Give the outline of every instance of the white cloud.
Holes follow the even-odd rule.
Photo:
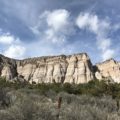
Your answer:
[[[5,52],[4,50],[4,55],[8,57],[15,58],[22,58],[25,52],[25,47],[18,45],[11,45]]]
[[[115,53],[115,51],[111,49],[106,49],[108,50],[104,51],[102,56],[103,60],[105,60],[113,57]]]
[[[65,42],[66,40],[66,36],[68,33],[68,31],[66,31],[67,27],[69,27],[70,23],[69,22],[69,18],[70,14],[67,10],[63,9],[57,9],[59,10],[55,10],[51,12],[47,12],[45,13],[46,17],[46,21],[48,25],[48,29],[45,31],[45,35],[47,40],[52,40],[53,43],[60,43],[60,44]]]
[[[52,27],[55,31],[57,31],[64,28],[64,27],[70,23],[68,23],[69,15],[70,15],[68,11],[64,9],[58,9],[60,10],[55,10],[52,12],[47,12],[46,16],[47,14],[47,20],[46,18],[48,26]]]
[[[3,44],[10,44],[14,42],[14,36],[11,36],[11,35],[7,33],[8,34],[1,35],[0,38],[0,43]]]
[[[107,20],[100,20],[97,15],[92,14],[88,13],[81,13],[76,20],[76,23],[79,28],[84,29],[88,29],[95,34],[100,37],[102,36],[102,37],[106,35],[110,28],[110,22]]]
[[[36,24],[37,25],[31,28],[34,33],[38,35],[44,40],[46,40],[50,42],[55,43],[61,44],[64,43],[71,34],[74,34],[74,30],[70,19],[70,14],[67,10],[63,9],[59,9],[51,11],[46,11],[40,15],[39,20],[40,21]]]
[[[90,30],[95,33],[97,33],[99,28],[97,27],[99,27],[98,24],[98,18],[95,14],[95,16],[91,15],[88,13],[83,14],[83,13],[79,15],[76,21],[76,24],[80,27],[78,28],[84,29],[85,28]]]
[[[104,38],[100,40],[99,38],[97,42],[97,46],[101,51],[102,55],[102,59],[105,60],[111,58],[115,55],[115,51],[112,49],[110,49],[110,47],[112,43],[111,44],[111,39],[106,38],[108,39],[106,39]]]
[[[111,46],[111,39],[107,39],[109,38],[105,39],[101,38],[103,39],[98,39],[97,44],[98,48],[104,51]]]
[[[60,35],[54,32],[53,29],[49,29],[45,31],[46,39],[47,40],[51,40],[53,44],[54,43],[58,43],[57,42],[61,43],[65,42],[66,37],[64,35],[60,34]]]
[[[9,34],[11,33],[3,33],[3,32],[1,29],[0,36],[0,42],[1,46],[4,50],[1,51],[0,50],[1,54],[3,54],[8,57],[15,58],[22,58],[25,53],[25,47],[22,46],[22,43],[19,38],[14,36],[14,35]]]
[[[102,19],[99,19],[97,15],[88,13],[81,13],[76,20],[76,25],[81,29],[86,29],[95,34],[96,36],[96,40],[98,41],[96,41],[98,49],[102,50],[101,51],[101,56],[103,60],[109,59],[110,58],[114,56],[115,52],[114,50],[110,48],[112,44],[111,40],[108,36],[108,34],[111,28],[110,26],[110,22],[108,20],[104,19],[100,20]]]
[[[3,35],[3,32],[0,36],[0,44],[8,45],[14,43],[19,43],[21,41],[19,39],[14,37],[14,36],[9,33],[4,33]],[[2,31],[2,30],[1,29],[1,31]]]

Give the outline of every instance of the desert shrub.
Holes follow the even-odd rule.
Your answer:
[[[54,120],[54,118],[51,112],[51,106],[49,104],[49,99],[48,99],[44,96],[40,96],[37,94],[29,93],[28,95],[28,91],[26,94],[24,90],[24,93],[20,92],[22,91],[12,91],[8,93],[10,94],[8,95],[11,95],[12,103],[14,102],[15,103],[11,105],[11,106],[6,109],[5,109],[1,111],[0,109],[0,119],[3,120],[43,120],[41,119],[46,120],[48,120],[53,118],[53,120]],[[15,98],[13,101],[13,96]]]
[[[1,89],[10,85],[10,82],[7,82],[5,78],[4,77],[0,77],[0,87]]]
[[[3,109],[9,106],[10,104],[10,96],[7,95],[7,91],[9,90],[1,88],[0,89],[0,109]]]
[[[59,114],[59,120],[119,120],[120,118],[120,104],[119,106],[120,100],[120,84],[114,83],[107,83],[104,81],[99,81],[97,80],[91,81],[85,84],[78,84],[78,85],[66,83],[64,84],[57,83],[49,84],[35,84],[33,85],[28,83],[23,85],[19,82],[13,83],[7,81],[3,78],[0,78],[0,120],[54,120],[58,119],[55,117]],[[61,107],[62,108],[58,109],[58,98],[62,96],[62,102]]]
[[[112,117],[115,118],[114,116],[115,114],[116,118],[120,118],[118,114],[116,114],[117,112],[116,107],[117,109],[116,105],[116,101],[112,99],[113,98],[108,96],[99,98],[93,97],[86,95],[79,96],[67,94],[68,93],[60,93],[60,97],[61,95],[63,99],[63,102],[60,115],[61,115],[61,120],[67,119],[68,120],[85,120],[83,119],[88,120],[111,120]]]
[[[59,112],[59,120],[107,120],[113,120],[120,119],[120,114],[119,116],[120,109],[117,109],[117,107],[116,100],[111,97],[113,96],[108,96],[94,97],[90,95],[82,95],[68,94],[67,92],[63,92],[57,93],[56,92],[52,90],[48,91],[45,95],[40,93],[38,89],[33,89],[24,88],[16,90],[12,89],[13,90],[9,89],[9,91],[6,91],[6,97],[7,95],[10,99],[10,105],[0,110],[0,120],[56,120],[56,117]],[[61,107],[58,111],[57,105],[58,107],[58,98],[61,97],[62,97],[62,102]]]
[[[94,96],[100,97],[106,95],[110,95],[114,98],[112,99],[120,99],[120,84],[116,83],[105,82],[104,80],[98,81],[100,80],[93,80],[88,82],[88,83],[81,84],[75,85],[77,84],[63,83],[65,84],[55,83],[51,83],[53,84],[49,83],[45,84],[46,83],[36,84],[30,84],[26,82],[27,83],[21,83],[20,81],[16,82],[18,81],[12,82],[6,81],[5,78],[0,78],[0,87],[1,89],[4,88],[18,89],[22,89],[24,88],[34,90],[34,89],[39,90],[40,93],[45,95],[49,90],[50,92],[50,90],[55,92],[58,93],[64,91],[62,92],[66,92],[70,94],[80,95],[84,94]]]
[[[80,88],[79,85],[67,83],[66,82],[63,86],[63,91],[69,93],[69,94],[73,94],[78,95],[76,94],[81,94],[81,88],[83,84],[81,84]]]

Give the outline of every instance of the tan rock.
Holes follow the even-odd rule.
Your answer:
[[[95,77],[100,80],[105,78],[109,78],[113,79],[114,82],[120,82],[120,63],[112,59],[95,65],[95,68],[92,64],[87,54],[85,53],[81,53],[83,54],[77,54],[65,56],[66,55],[54,56],[42,57],[25,59],[23,60],[16,60],[5,57],[1,55],[0,56],[0,76],[5,77],[6,77],[7,80],[14,80],[14,78],[19,78],[19,76],[24,78],[25,80],[30,82],[31,84],[32,82],[39,83],[54,83],[52,82],[61,83],[67,83],[65,82],[78,84],[81,83],[86,83],[90,81],[91,80],[95,79]]]
[[[85,54],[77,54],[79,55],[74,55],[67,59],[68,63],[67,74],[66,72],[65,81],[66,82],[79,84],[80,83],[86,83],[91,80],[94,79],[92,69],[92,65],[90,61],[88,56]]]
[[[108,60],[102,63],[96,65],[99,71],[99,75],[103,77],[101,78],[110,78],[115,82],[116,82],[120,83],[120,67],[119,63],[112,59],[111,59],[109,60]]]
[[[15,77],[16,73],[16,72],[13,67],[9,65],[5,65],[2,70],[1,73],[1,77],[5,77],[7,80],[11,80]]]

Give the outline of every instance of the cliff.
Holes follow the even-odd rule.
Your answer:
[[[108,60],[102,63],[96,64],[96,66],[98,70],[95,74],[97,79],[101,79],[104,78],[112,80],[114,82],[120,83],[120,63],[114,60],[115,59],[112,59]]]
[[[2,55],[0,55],[0,76],[5,77],[6,77],[7,80],[11,80],[11,81],[15,80],[19,80],[24,81],[22,80],[29,81],[31,84],[32,82],[37,83],[54,83],[52,82],[61,83],[67,83],[65,82],[78,84],[81,83],[87,83],[87,82],[96,78],[102,80],[100,79],[106,78],[110,78],[116,82],[120,82],[120,64],[114,60],[109,60],[105,62],[98,64],[97,63],[94,67],[92,64],[89,57],[86,53],[82,53],[80,54],[76,54],[67,56],[63,55],[57,56],[52,56],[44,57],[32,58],[21,60],[17,60],[8,58]]]

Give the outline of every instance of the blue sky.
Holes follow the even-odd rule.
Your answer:
[[[106,60],[110,58],[113,58],[120,61],[120,55],[119,57],[120,49],[120,12],[119,14],[120,9],[119,4],[120,6],[120,0],[103,0],[105,1],[99,0],[0,0],[0,54],[3,54],[9,57],[20,59],[31,57],[43,56],[50,55],[69,54],[85,52],[89,55],[93,63]]]

